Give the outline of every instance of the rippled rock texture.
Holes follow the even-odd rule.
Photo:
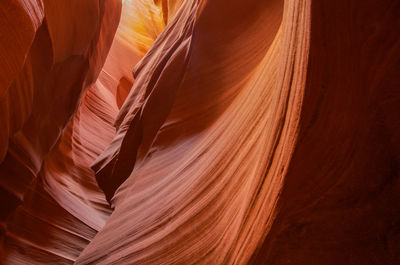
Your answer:
[[[0,2],[0,132],[1,264],[335,264],[400,264],[400,184],[399,180],[400,138],[400,38],[400,4],[397,0],[367,1],[337,0],[320,1],[312,0],[153,0],[17,0]]]

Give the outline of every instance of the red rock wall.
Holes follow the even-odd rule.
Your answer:
[[[9,203],[3,207],[12,207],[23,199],[25,193],[41,168],[42,162],[59,138],[64,128],[77,108],[81,95],[88,87],[94,83],[103,65],[117,25],[119,20],[120,4],[113,1],[61,1],[56,3],[52,1],[34,1],[30,2],[16,1],[6,1],[1,4],[1,11],[7,14],[2,25],[9,25],[3,28],[2,36],[7,36],[10,32],[10,39],[6,41],[19,48],[9,49],[7,45],[2,46],[3,57],[6,62],[13,61],[14,64],[4,63],[4,82],[1,105],[4,110],[1,114],[3,141],[1,154],[0,178],[1,198]],[[34,16],[35,12],[42,15],[38,18]],[[100,26],[104,23],[108,24],[107,28]],[[17,16],[23,16],[25,20],[20,20]],[[3,213],[9,212],[6,208]],[[108,9],[107,13],[103,12]]]
[[[306,2],[288,3],[278,1],[266,3],[251,0],[245,8],[239,1],[226,6],[224,1],[207,2],[185,1],[175,19],[171,21],[144,58],[136,67],[134,85],[118,116],[117,136],[94,165],[99,184],[115,209],[105,225],[78,258],[77,264],[99,263],[144,264],[197,264],[246,263],[263,239],[273,220],[275,207],[293,146],[305,78],[308,44],[309,8]],[[241,17],[241,23],[235,24],[237,17]]]
[[[145,37],[150,44],[158,36],[153,34],[149,35],[147,31],[138,31],[134,32],[127,27],[133,18],[137,23],[147,25],[152,33],[151,26],[153,21],[147,16],[132,18],[132,14],[138,13],[138,7],[130,2],[126,2],[122,10],[122,18],[120,26],[117,31],[106,62],[95,84],[91,86],[82,98],[77,111],[66,127],[56,147],[47,154],[36,180],[25,194],[24,202],[8,219],[4,229],[2,262],[9,263],[35,264],[52,263],[71,264],[104,224],[111,211],[110,207],[103,194],[99,189],[90,166],[92,162],[103,150],[115,134],[113,123],[118,112],[117,104],[124,100],[122,92],[129,92],[133,80],[131,69],[143,55],[142,49],[148,49],[150,46],[143,46],[141,42]],[[115,22],[119,17],[119,5],[114,8],[108,6],[101,25],[105,32],[112,30],[111,25],[117,26]],[[159,33],[165,25],[162,18],[157,29]],[[126,87],[121,87],[121,79],[126,81]],[[109,42],[112,38],[104,36]],[[162,17],[163,13],[155,14]]]
[[[81,164],[90,163],[86,157],[93,155],[86,151],[83,160],[71,145],[80,145],[79,140],[65,141],[79,121],[70,121],[77,109],[86,90],[94,84],[103,66],[113,39],[119,20],[121,4],[116,1],[20,1],[5,1],[0,4],[0,11],[4,13],[2,27],[1,59],[6,61],[2,66],[2,79],[7,80],[0,86],[3,91],[0,106],[4,111],[0,112],[1,122],[2,152],[0,168],[0,187],[2,226],[1,232],[2,244],[2,262],[14,264],[68,263],[76,257],[98,229],[90,220],[80,223],[75,220],[74,213],[87,209],[72,200],[77,198],[88,203],[80,193],[88,191],[78,191],[73,183],[64,178],[66,173],[71,180]],[[82,105],[96,104],[105,110],[107,106],[103,102],[88,102],[88,98],[95,100],[91,89]],[[91,236],[72,237],[66,238],[77,244],[68,244],[64,235],[71,234],[86,234]],[[99,208],[110,209],[99,192],[101,199]],[[70,169],[71,160],[79,160],[78,168]],[[65,209],[59,206],[61,196],[63,202],[71,207]],[[47,183],[46,179],[58,184],[55,188]],[[107,127],[102,127],[104,142],[107,138],[105,131]],[[90,115],[85,113],[77,116],[86,118]],[[89,136],[84,132],[87,138],[94,140],[94,135]],[[78,132],[73,135],[77,138],[82,137]],[[61,149],[65,151],[62,156],[57,150]],[[94,227],[93,231],[88,231],[87,227]],[[100,112],[91,116],[101,116]],[[14,211],[21,202],[24,203]],[[56,149],[52,148],[60,142]],[[35,12],[41,15],[36,17]]]
[[[0,108],[6,109],[0,117],[4,130],[0,134],[0,188],[2,199],[2,261],[7,264],[187,264],[396,264],[400,262],[399,250],[399,131],[400,42],[397,37],[400,27],[400,6],[395,0],[373,1],[312,1],[284,0],[264,1],[188,0],[178,1],[126,0],[123,5],[120,24],[114,37],[120,14],[119,1],[74,1],[70,2],[30,1],[0,4],[2,14],[1,35],[0,63],[7,69],[1,73]]]
[[[400,68],[400,42],[396,32],[400,31],[399,1],[313,1],[312,7],[310,55],[298,140],[285,181],[277,217],[254,263],[261,264],[395,264],[400,263],[399,166],[399,124],[400,77],[398,73]]]

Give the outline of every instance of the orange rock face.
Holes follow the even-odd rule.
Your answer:
[[[78,113],[76,118],[71,119],[79,105],[101,104],[103,109],[108,108],[100,102],[88,102],[87,98],[93,99],[95,91],[82,98],[85,91],[94,86],[102,68],[119,22],[121,4],[115,1],[17,1],[3,1],[0,5],[2,14],[1,33],[1,67],[2,92],[0,102],[1,110],[1,145],[0,184],[2,235],[2,263],[11,263],[32,264],[46,262],[72,261],[78,254],[82,239],[64,238],[64,247],[68,240],[75,240],[77,247],[65,249],[61,253],[57,253],[58,245],[53,242],[59,242],[63,236],[62,232],[78,230],[77,234],[86,238],[79,226],[72,223],[74,216],[68,213],[83,212],[85,204],[73,206],[75,197],[87,203],[84,190],[80,191],[72,180],[85,183],[90,192],[93,188],[88,180],[76,180],[75,174],[79,176],[82,165],[91,164],[89,159],[97,150],[85,145],[90,151],[81,150],[75,151],[80,144],[83,137],[89,138],[93,141],[95,136],[81,130],[78,120],[88,118],[89,114],[83,110]],[[107,126],[102,131],[102,143],[107,141]],[[102,195],[100,201],[103,205],[92,208],[107,208]],[[61,208],[56,202],[68,204],[70,208]],[[93,222],[86,221],[83,225],[93,227]],[[90,197],[92,202],[97,197]],[[68,175],[70,179],[66,179],[64,174]],[[93,116],[101,116],[100,112]],[[90,121],[87,125],[91,129]]]
[[[1,264],[333,264],[400,264],[400,188],[399,183],[400,135],[400,75],[400,43],[397,34],[400,30],[400,6],[397,0],[370,1],[252,0],[157,0],[93,1],[7,0],[0,3],[0,132]]]

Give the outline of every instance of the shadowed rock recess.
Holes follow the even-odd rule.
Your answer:
[[[217,264],[266,264],[329,265],[400,264],[400,0],[245,0],[0,0],[0,264]]]

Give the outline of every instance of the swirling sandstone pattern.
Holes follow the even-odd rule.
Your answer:
[[[85,210],[82,205],[72,205],[74,198],[79,197],[84,201],[85,196],[74,188],[74,183],[63,177],[68,173],[70,179],[74,179],[74,171],[79,171],[79,166],[90,162],[82,160],[73,171],[64,168],[79,158],[80,154],[70,150],[79,143],[78,139],[73,143],[65,143],[64,139],[70,137],[72,129],[80,123],[71,118],[80,103],[81,95],[94,84],[103,66],[118,24],[121,4],[115,1],[69,1],[2,1],[0,5],[3,15],[2,29],[2,60],[20,64],[13,71],[20,72],[14,76],[8,72],[9,63],[2,64],[2,78],[11,80],[6,84],[1,86],[3,92],[0,105],[5,111],[0,112],[1,128],[1,137],[8,137],[9,145],[0,145],[6,155],[0,166],[0,187],[2,223],[2,263],[21,264],[70,263],[76,258],[95,232],[86,227],[93,227],[93,222],[80,222],[68,210],[73,213]],[[90,146],[84,146],[89,151],[85,153],[86,160],[97,151]],[[63,149],[66,153],[63,157],[53,147],[62,140],[57,149]],[[70,200],[69,208],[64,209],[58,205],[61,197],[62,207]],[[59,179],[63,179],[63,185],[54,186]],[[102,135],[106,141],[106,127],[104,127]],[[22,205],[14,212],[15,207],[23,201]],[[101,204],[107,205],[102,195]],[[88,191],[93,188],[86,182]],[[22,21],[17,15],[26,18]],[[34,16],[36,10],[40,16]],[[10,42],[9,47],[3,44]],[[62,139],[59,138],[65,129]],[[82,104],[90,104],[85,100]],[[102,104],[102,108],[106,109],[106,105]],[[93,116],[101,116],[100,112]],[[9,222],[3,223],[7,217]],[[50,193],[48,186],[53,188]],[[21,56],[22,61],[16,61]],[[55,189],[63,186],[65,189]],[[97,106],[103,102],[96,102]],[[101,226],[97,223],[97,229]],[[89,115],[80,114],[85,117]]]
[[[56,0],[7,0],[0,3],[0,127],[1,263],[10,264],[394,264],[400,263],[400,187],[399,183],[400,135],[400,77],[398,73],[400,66],[400,3],[395,0],[372,1],[256,0],[128,0],[122,1],[110,0]]]

